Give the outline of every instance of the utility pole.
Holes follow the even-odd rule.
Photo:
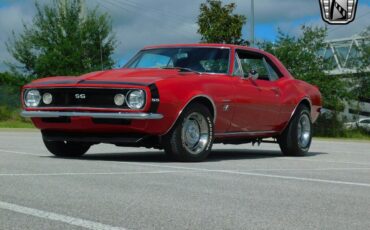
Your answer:
[[[104,70],[103,61],[103,46],[102,48],[103,44],[102,44],[103,42],[101,36],[100,30],[99,31],[100,48],[100,56],[101,68],[102,72]]]
[[[255,25],[253,24],[255,24],[254,13],[254,0],[251,0],[251,23],[250,38],[250,46],[253,47],[255,46],[254,29]]]
[[[62,9],[62,14],[65,15],[66,13],[66,9],[67,5],[65,0],[61,0],[63,1],[58,2],[60,9]]]
[[[87,18],[86,17],[86,7],[85,0],[81,0],[80,3],[81,11],[81,15],[79,16],[83,19]]]

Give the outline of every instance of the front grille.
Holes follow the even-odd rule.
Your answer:
[[[56,118],[42,118],[42,121],[46,123],[70,123],[71,121],[72,120],[68,117],[60,117]]]
[[[96,124],[102,124],[119,125],[129,125],[131,124],[131,120],[123,119],[114,119],[98,118],[93,118],[92,121]]]
[[[128,108],[126,104],[119,106],[115,105],[114,100],[114,96],[119,93],[127,96],[129,89],[114,89],[92,88],[53,88],[51,89],[39,89],[42,96],[45,93],[49,93],[53,95],[53,100],[51,104],[47,105],[41,101],[39,107],[80,107],[103,108]]]

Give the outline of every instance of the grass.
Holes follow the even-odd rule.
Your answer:
[[[346,138],[355,139],[366,140],[370,140],[370,135],[369,133],[367,134],[364,132],[357,130],[353,131],[350,131],[346,133]]]
[[[333,137],[318,136],[316,137],[315,138],[327,140],[329,139],[336,140],[334,139],[341,140],[357,140],[366,141],[370,141],[370,134],[360,130],[349,130],[345,132],[343,136]]]
[[[0,105],[0,129],[10,129],[15,128],[22,129],[27,129],[34,128],[34,126],[29,119],[25,119],[20,116],[20,109],[15,108],[11,108],[8,106]]]
[[[16,120],[9,120],[7,121],[0,121],[0,129],[3,128],[35,128],[33,124],[29,122],[27,122]]]

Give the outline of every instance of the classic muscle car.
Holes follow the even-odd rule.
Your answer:
[[[183,44],[145,47],[122,68],[91,73],[76,77],[51,77],[37,80],[25,86],[22,91],[23,116],[31,118],[35,126],[41,130],[43,139],[47,149],[54,155],[64,157],[77,157],[86,153],[93,144],[106,143],[122,146],[144,147],[164,149],[166,154],[179,161],[200,161],[205,159],[210,152],[213,143],[235,144],[250,143],[274,142],[279,144],[283,154],[294,156],[304,155],[309,149],[312,137],[312,123],[318,118],[322,104],[320,92],[317,87],[295,79],[276,57],[264,51],[249,47],[221,44]]]

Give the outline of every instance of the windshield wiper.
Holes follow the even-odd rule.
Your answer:
[[[180,67],[161,67],[161,69],[176,69],[180,71],[181,72],[193,72],[199,74],[201,73],[190,68]]]

